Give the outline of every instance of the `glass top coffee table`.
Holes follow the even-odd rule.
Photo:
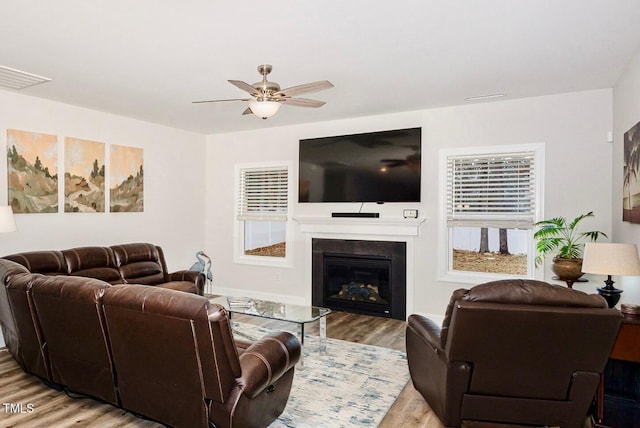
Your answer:
[[[297,324],[297,336],[303,346],[304,344],[304,325],[315,321],[319,321],[319,350],[323,352],[326,348],[326,317],[331,311],[330,309],[321,307],[291,304],[282,303],[250,298],[238,298],[225,296],[209,297],[210,302],[221,305],[227,309],[231,318],[235,314],[240,314],[253,316],[267,319],[278,320]]]

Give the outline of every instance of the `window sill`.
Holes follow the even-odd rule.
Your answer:
[[[271,257],[265,256],[250,256],[243,255],[239,256],[234,256],[234,263],[258,266],[263,266],[285,268],[292,268],[292,263],[290,258]]]
[[[517,275],[494,273],[471,272],[454,271],[456,272],[448,272],[445,274],[439,276],[438,281],[467,284],[471,284],[475,285],[492,281],[507,279],[520,279],[529,278],[525,275]]]

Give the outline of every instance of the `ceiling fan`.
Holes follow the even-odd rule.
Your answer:
[[[315,108],[323,106],[326,102],[304,98],[292,98],[298,95],[322,90],[332,88],[333,84],[326,80],[303,84],[283,89],[277,83],[268,81],[267,76],[272,70],[272,66],[268,64],[264,64],[257,67],[258,72],[262,75],[262,81],[251,84],[237,80],[227,80],[233,85],[249,93],[252,98],[247,98],[195,101],[193,103],[227,102],[230,101],[248,101],[249,105],[242,115],[251,114],[266,119],[276,114],[282,104],[300,107],[313,107]]]

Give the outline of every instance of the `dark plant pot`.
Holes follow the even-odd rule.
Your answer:
[[[551,265],[551,269],[556,275],[560,280],[570,280],[575,281],[583,275],[582,268],[582,263],[583,259],[581,258],[572,259],[555,257],[553,260],[553,264]]]

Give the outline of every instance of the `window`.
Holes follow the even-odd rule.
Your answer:
[[[508,276],[523,277],[534,277],[534,266],[535,252],[533,238],[534,223],[541,217],[543,144],[533,145],[442,151],[440,157],[443,181],[442,204],[444,208],[443,240],[446,246],[446,257],[442,257],[440,264],[441,277],[446,280],[465,282],[474,282]]]
[[[287,243],[288,229],[289,165],[261,165],[242,165],[236,167],[238,182],[238,198],[236,208],[237,237],[236,242],[236,261],[250,263],[278,265],[289,261]]]

